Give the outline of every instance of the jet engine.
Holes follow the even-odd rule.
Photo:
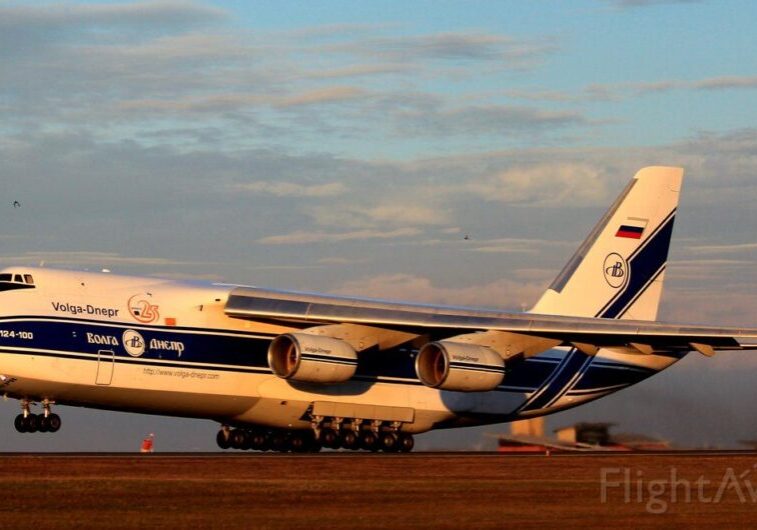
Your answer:
[[[348,380],[354,375],[357,365],[357,354],[354,348],[344,341],[338,339],[304,333],[288,333],[276,337],[271,343],[268,350],[268,364],[272,371],[281,378],[298,381],[320,383],[340,383]]]
[[[420,350],[415,361],[416,373],[423,384],[430,387],[440,389],[466,392],[485,391],[493,390],[503,381],[505,371],[504,362],[500,355],[488,347],[447,341],[439,341],[425,344]]]

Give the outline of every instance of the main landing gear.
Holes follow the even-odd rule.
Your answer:
[[[264,429],[259,427],[243,428],[233,428],[224,425],[219,431],[216,437],[217,445],[223,449],[231,449],[288,452],[300,453],[317,452],[323,448],[355,450],[382,451],[390,453],[409,452],[413,449],[414,441],[412,434],[400,432],[398,424],[373,421],[364,423],[360,420],[339,421],[335,418],[326,420],[314,418],[312,430],[292,430]]]
[[[31,402],[27,400],[21,400],[22,413],[16,416],[14,423],[16,430],[21,433],[48,432],[57,432],[60,428],[62,423],[60,418],[56,413],[51,413],[50,408],[53,403],[47,399],[42,401],[43,413],[35,414],[30,412],[30,408]]]
[[[288,452],[303,453],[321,451],[322,445],[316,441],[315,437],[311,431],[269,430],[258,428],[231,428],[224,425],[217,434],[216,439],[218,446],[223,449],[231,449]]]
[[[327,418],[313,417],[312,422],[312,427],[318,441],[324,446],[332,449],[365,450],[373,452],[383,451],[388,453],[411,452],[414,446],[414,439],[411,434],[400,431],[401,424],[397,422],[384,422],[377,420],[365,420],[346,418]]]
[[[401,432],[402,422],[396,421],[387,421],[375,419],[368,420],[356,418],[330,417],[311,415],[311,427],[317,438],[325,447],[334,449],[367,450],[373,452],[383,451],[388,453],[409,452],[414,448],[414,440],[412,434]]]

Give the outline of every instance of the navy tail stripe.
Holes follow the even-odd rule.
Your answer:
[[[650,236],[645,245],[639,248],[629,259],[629,279],[625,289],[605,306],[597,315],[598,317],[614,319],[619,317],[621,313],[628,305],[659,272],[664,266],[667,260],[675,217],[674,209],[655,233]]]

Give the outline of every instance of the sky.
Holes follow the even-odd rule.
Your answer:
[[[748,1],[644,0],[525,1],[438,1],[202,2],[0,2],[0,265],[35,265],[220,281],[404,300],[518,310],[531,306],[634,172],[647,165],[681,165],[686,173],[660,315],[661,320],[757,327],[757,78],[754,29],[757,4]],[[756,392],[757,356],[753,353],[728,353],[709,360],[695,354],[644,383],[594,403],[548,418],[551,427],[586,419],[618,422],[620,430],[645,432],[684,444],[729,445],[757,436]],[[134,450],[146,432],[155,432],[157,450],[214,450],[214,423],[59,407],[65,427],[55,435],[20,435],[11,428],[18,404],[12,400],[0,405],[1,450]],[[419,436],[418,448],[493,447],[489,434],[506,430],[505,425]]]

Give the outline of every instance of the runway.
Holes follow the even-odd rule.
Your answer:
[[[481,528],[608,527],[739,525],[757,521],[757,454],[750,452],[702,452],[576,454],[516,456],[493,453],[415,453],[404,455],[352,453],[324,453],[308,455],[243,453],[175,454],[0,454],[0,520],[5,528],[170,527],[311,528]]]

